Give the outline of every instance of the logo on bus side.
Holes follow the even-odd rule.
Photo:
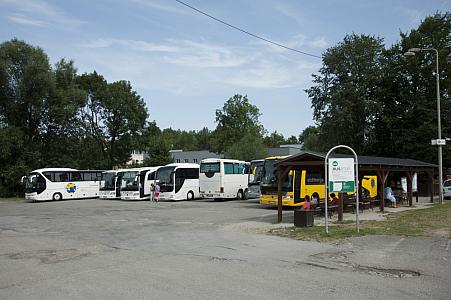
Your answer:
[[[69,193],[75,193],[77,187],[76,186],[74,183],[68,183],[66,186],[66,191]]]

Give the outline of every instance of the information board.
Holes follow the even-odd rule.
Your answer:
[[[355,192],[355,181],[354,158],[329,158],[328,167],[329,188],[329,192]]]

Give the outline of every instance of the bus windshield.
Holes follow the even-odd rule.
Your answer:
[[[174,183],[173,181],[175,166],[169,166],[167,167],[163,167],[159,169],[158,169],[156,177],[159,182],[160,190],[162,192],[172,192],[174,189]]]
[[[116,176],[115,173],[102,173],[101,176],[100,186],[100,190],[105,190],[103,191],[110,190],[115,190],[115,180]]]
[[[44,190],[46,186],[46,184],[45,180],[41,174],[37,173],[29,173],[31,174],[27,176],[25,184],[25,192],[27,193],[31,193],[36,192],[40,190]]]
[[[262,175],[261,186],[260,186],[262,194],[268,193],[272,193],[277,192],[277,170],[274,165],[280,160],[274,159],[269,160],[265,160],[262,171]],[[292,182],[292,177],[294,176],[288,175],[282,183],[282,190],[287,191],[291,190]]]
[[[123,176],[122,177],[121,190],[128,191],[138,191],[139,189],[139,172],[137,171],[131,171],[127,172],[124,172]]]
[[[277,183],[277,179],[276,174],[277,170],[274,167],[274,165],[279,161],[277,160],[266,160],[264,163],[263,167],[262,181],[263,184],[276,185]]]
[[[251,164],[249,176],[249,185],[259,185],[262,180],[263,172],[263,162],[257,164],[251,163]]]

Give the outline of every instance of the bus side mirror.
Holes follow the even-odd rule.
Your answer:
[[[21,183],[24,184],[26,180],[27,177],[26,176],[22,176],[21,179]]]

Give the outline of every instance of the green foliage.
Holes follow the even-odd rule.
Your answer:
[[[319,151],[324,150],[321,148],[320,137],[320,131],[318,127],[314,126],[307,126],[300,135],[299,137],[299,141],[304,144],[303,145],[303,149],[313,151]]]
[[[442,134],[445,138],[451,136],[451,103],[449,99],[451,85],[448,64],[451,38],[449,34],[451,17],[450,12],[426,18],[417,29],[401,34],[401,41],[386,50],[380,38],[364,35],[347,35],[342,42],[326,51],[323,57],[323,66],[313,78],[314,84],[307,92],[312,101],[312,105],[319,132],[314,134],[316,141],[308,141],[314,144],[309,146],[306,136],[302,137],[306,149],[325,151],[338,144],[345,144],[351,146],[360,154],[410,158],[436,163],[437,159],[437,150],[430,145],[430,140],[437,138],[437,101],[435,80],[436,68],[434,52],[420,52],[414,57],[407,57],[403,55],[409,48],[436,48],[439,52]],[[451,153],[444,150],[444,166],[451,166]]]
[[[123,164],[129,159],[129,154],[142,134],[147,114],[144,102],[133,90],[129,82],[123,81],[108,83],[97,72],[78,76],[73,61],[61,60],[52,68],[46,55],[40,48],[31,46],[14,38],[13,40],[0,44],[0,145],[0,162],[2,166],[0,173],[0,196],[10,196],[21,192],[23,187],[19,182],[21,176],[36,168],[49,167],[67,167],[104,169]]]
[[[150,157],[144,161],[144,165],[149,166],[162,166],[173,162],[173,160],[169,152],[170,148],[168,144],[162,139],[161,138],[157,138],[157,139],[151,141],[148,148],[149,150],[149,155]]]
[[[266,157],[267,153],[266,148],[262,140],[259,136],[253,135],[249,133],[245,133],[238,142],[233,145],[229,146],[227,151],[224,155],[228,158],[239,159],[239,160],[250,161],[256,159],[262,159]]]
[[[357,153],[364,153],[369,142],[367,134],[374,126],[373,117],[377,107],[377,93],[381,77],[381,69],[380,58],[383,48],[382,39],[366,35],[359,35],[353,34],[345,37],[343,41],[336,46],[328,49],[323,56],[323,66],[313,80],[316,85],[306,91],[311,99],[314,110],[314,117],[320,128],[322,147],[329,148],[334,145],[345,144],[355,149]]]
[[[110,169],[114,166],[123,165],[129,160],[131,151],[136,143],[134,140],[139,138],[139,133],[144,127],[147,116],[147,110],[143,100],[132,88],[129,82],[125,81],[119,81],[111,83],[107,83],[102,76],[95,72],[90,74],[83,74],[78,80],[81,87],[87,91],[86,96],[85,105],[79,112],[82,126],[85,135],[89,136],[95,140],[97,145],[104,154],[105,161],[104,168]]]
[[[262,151],[263,143],[262,138],[264,129],[259,120],[260,114],[258,107],[251,104],[246,96],[236,94],[225,102],[223,108],[216,111],[216,120],[217,126],[211,137],[210,141],[213,151],[225,153],[230,157],[237,158],[249,157],[251,159],[257,159],[250,154],[259,155]],[[248,137],[251,141],[246,141],[244,137]],[[258,147],[255,149],[251,148]]]
[[[286,143],[284,136],[276,131],[275,131],[269,135],[264,137],[263,139],[263,143],[268,147],[278,147],[281,145]]]

